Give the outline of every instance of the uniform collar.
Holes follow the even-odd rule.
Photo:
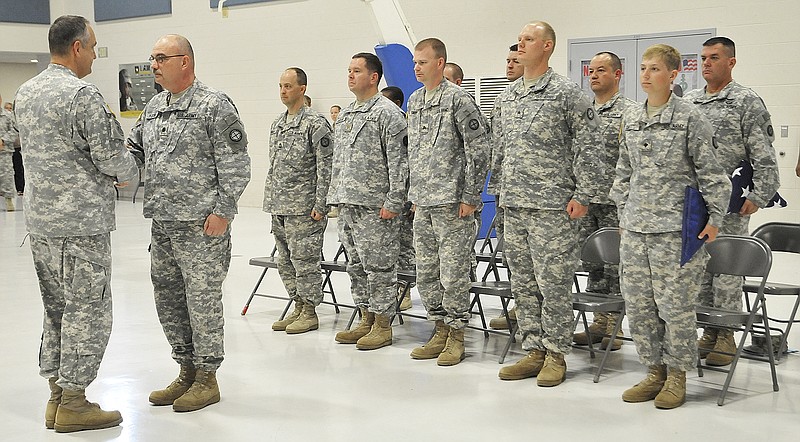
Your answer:
[[[601,105],[597,108],[597,112],[602,112],[607,110],[613,107],[620,98],[621,96],[619,91],[613,95],[610,99]]]
[[[553,76],[554,72],[552,68],[548,67],[547,71],[541,77],[533,86],[528,89],[525,88],[524,83],[524,76],[516,80],[513,88],[515,93],[519,96],[525,96],[531,93],[536,93],[540,92],[545,89],[548,85]]]
[[[437,86],[432,92],[433,96],[428,100],[425,99],[425,93],[427,93],[423,85],[423,92],[424,92],[422,96],[424,103],[423,107],[427,107],[438,106],[440,102],[445,89],[451,86],[456,86],[455,84],[451,83],[446,79],[442,78],[441,82]]]
[[[675,98],[675,94],[671,93],[666,106],[662,111],[657,120],[650,120],[647,116],[647,101],[641,104],[638,119],[640,126],[645,126],[658,123],[663,124],[668,124],[672,122],[676,103]]]
[[[55,63],[51,63],[47,66],[49,70],[58,71],[64,74],[77,78],[77,76],[72,70],[65,66],[60,64]]]
[[[381,93],[376,93],[375,95],[366,101],[363,105],[356,107],[357,100],[353,102],[346,108],[342,111],[353,112],[361,112],[365,113],[369,111],[381,98],[384,98]]]
[[[168,105],[166,104],[167,100],[165,95],[163,111],[186,111],[191,103],[193,96],[196,91],[202,84],[199,80],[195,79],[193,82],[185,92],[177,101],[173,102]]]
[[[694,103],[705,103],[714,101],[719,100],[723,100],[727,99],[730,94],[736,83],[733,79],[717,94],[711,97],[707,97],[706,94],[707,86],[704,86],[702,94],[698,94],[693,100]]]
[[[294,118],[289,121],[288,118],[288,110],[284,111],[281,115],[281,119],[278,124],[282,127],[294,128],[299,126],[308,108],[307,106],[302,106],[299,111]]]

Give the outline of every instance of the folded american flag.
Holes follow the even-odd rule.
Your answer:
[[[749,161],[743,159],[731,175],[732,191],[729,203],[728,213],[737,213],[739,212],[747,197],[753,190],[754,186],[753,181],[753,168]],[[772,207],[776,205],[780,207],[786,207],[788,203],[776,192],[765,207]]]

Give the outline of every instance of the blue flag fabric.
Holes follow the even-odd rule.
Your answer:
[[[753,168],[749,161],[743,159],[731,175],[732,192],[729,202],[728,213],[739,213],[747,197],[754,190],[753,175]],[[787,201],[781,197],[777,191],[765,207],[772,207],[776,205],[783,207],[787,207]]]
[[[680,266],[683,267],[705,243],[705,238],[698,240],[698,236],[707,224],[709,217],[707,207],[701,193],[697,190],[687,185],[685,192],[682,226],[682,245]]]

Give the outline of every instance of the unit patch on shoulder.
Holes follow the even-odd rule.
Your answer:
[[[327,137],[323,137],[320,141],[321,146],[324,147],[328,147],[330,144],[330,139]]]
[[[238,129],[234,129],[229,132],[229,139],[234,142],[239,142],[242,140],[243,136],[242,132]]]
[[[767,129],[767,133],[769,137],[773,137],[774,135],[774,130],[772,125],[768,125]]]
[[[588,120],[593,120],[595,117],[595,113],[593,108],[589,107],[586,112],[586,116]]]
[[[477,119],[471,119],[468,124],[469,129],[472,130],[476,130],[479,128],[479,124]]]

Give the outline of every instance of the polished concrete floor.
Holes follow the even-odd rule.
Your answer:
[[[644,372],[630,343],[611,355],[607,368],[597,385],[591,379],[598,360],[591,360],[586,352],[576,351],[569,355],[567,381],[556,388],[538,388],[534,379],[507,382],[497,379],[498,359],[505,341],[502,336],[485,337],[475,330],[467,332],[467,359],[453,368],[438,367],[434,361],[413,361],[408,353],[428,337],[432,326],[414,318],[394,327],[394,346],[366,353],[334,342],[334,333],[345,326],[350,310],[336,314],[331,306],[320,306],[320,330],[292,337],[269,328],[284,308],[284,301],[256,298],[245,317],[239,313],[261,270],[248,266],[249,257],[268,254],[272,247],[267,215],[257,209],[243,208],[233,226],[233,262],[224,289],[226,325],[226,359],[218,374],[223,401],[199,412],[177,414],[168,407],[153,407],[146,402],[150,390],[166,386],[178,372],[156,318],[148,272],[149,222],[141,217],[141,202],[118,201],[118,229],[113,235],[114,258],[113,281],[115,322],[111,339],[97,380],[88,388],[89,399],[121,412],[125,420],[119,428],[60,435],[44,428],[43,413],[48,393],[46,381],[38,376],[37,358],[41,328],[41,302],[25,232],[23,212],[0,213],[0,298],[2,349],[0,384],[0,441],[78,440],[163,441],[230,441],[561,440],[732,440],[790,441],[800,437],[800,355],[791,354],[777,367],[781,391],[773,393],[767,364],[741,361],[725,406],[715,405],[725,375],[708,371],[703,378],[689,372],[687,404],[671,411],[656,410],[652,403],[628,404],[619,399],[623,390],[641,380]],[[800,262],[778,255],[773,276],[786,282],[800,283]],[[349,301],[347,275],[335,273],[333,280],[339,299]],[[270,271],[264,281],[264,291],[285,294],[276,272]],[[337,246],[333,221],[326,234],[326,254],[331,255]],[[522,353],[516,345],[506,361],[512,364]],[[487,301],[490,316],[497,315],[500,305]],[[778,301],[770,305],[776,314],[787,307]],[[414,312],[422,313],[418,295],[414,292]],[[789,342],[796,345],[800,329]]]

